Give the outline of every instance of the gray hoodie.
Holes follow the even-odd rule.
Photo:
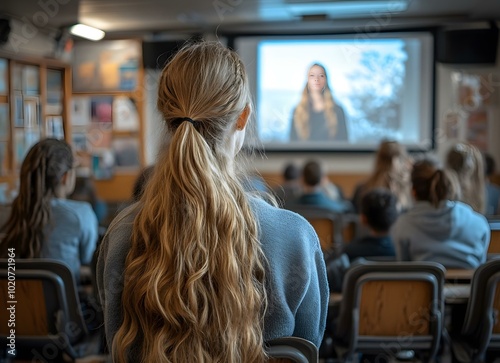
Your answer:
[[[427,201],[418,201],[412,208],[399,217],[391,229],[391,236],[396,249],[396,258],[401,261],[432,261],[440,263],[449,268],[475,268],[485,261],[490,238],[490,227],[485,217],[472,209],[469,205],[456,201],[443,201],[436,209]]]

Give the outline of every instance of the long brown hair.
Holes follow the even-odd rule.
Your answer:
[[[8,248],[15,247],[17,258],[34,258],[39,257],[45,238],[45,231],[51,220],[51,209],[50,202],[52,198],[56,196],[57,189],[61,184],[63,177],[73,166],[73,156],[71,148],[65,141],[54,139],[45,139],[35,144],[29,151],[22,164],[20,174],[19,194],[13,202],[10,216],[3,228],[5,236],[0,243],[0,255],[6,256]]]
[[[475,146],[463,142],[459,142],[452,146],[449,150],[446,157],[446,166],[455,173],[460,184],[461,192],[461,196],[460,200],[470,205],[476,212],[483,213],[486,211],[485,191],[485,178],[484,173],[483,158],[480,152]]]
[[[404,146],[396,141],[387,140],[381,142],[376,153],[373,171],[363,188],[362,195],[375,188],[386,188],[396,195],[398,201],[397,205],[399,210],[406,209],[411,205],[410,180],[411,165],[410,158]]]
[[[294,126],[300,139],[305,140],[309,139],[310,133],[310,126],[309,122],[310,118],[310,95],[308,87],[308,83],[307,81],[302,93],[301,99],[294,112],[293,121]],[[336,113],[335,112],[335,108],[336,104],[328,84],[328,79],[326,70],[322,65],[315,63],[309,67],[309,71],[315,66],[320,67],[324,71],[326,83],[325,82],[325,87],[322,93],[325,105],[324,113],[329,130],[329,136],[334,137],[337,132],[337,126],[338,122]]]
[[[134,352],[138,362],[261,362],[266,359],[263,347],[263,319],[266,303],[264,284],[264,258],[258,238],[258,225],[234,168],[233,157],[226,150],[228,140],[241,113],[250,106],[250,97],[245,69],[237,54],[218,43],[202,42],[182,48],[164,68],[159,83],[157,107],[166,123],[170,140],[169,145],[161,152],[138,207],[138,212],[133,225],[132,246],[126,259],[122,302],[124,319],[112,343],[113,362],[127,362],[130,352]]]
[[[426,158],[415,162],[411,175],[412,186],[416,200],[430,202],[436,209],[442,201],[455,199],[457,192],[457,185],[454,177],[450,175],[448,171],[442,169],[436,161],[430,158]]]

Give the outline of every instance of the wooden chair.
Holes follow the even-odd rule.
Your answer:
[[[414,350],[423,362],[430,362],[436,357],[443,326],[444,304],[442,295],[445,269],[441,264],[430,262],[383,262],[361,261],[352,265],[345,275],[343,285],[343,297],[340,304],[339,315],[334,323],[335,345],[338,355],[348,362],[352,361],[356,353],[372,354],[393,357],[403,351]]]
[[[12,310],[13,314],[0,314],[0,343],[2,348],[7,347],[8,351],[3,354],[8,358],[25,359],[55,362],[62,362],[73,361],[77,358],[99,353],[101,349],[101,337],[99,333],[89,334],[83,317],[76,287],[72,273],[68,266],[61,262],[52,260],[36,259],[16,260],[14,265],[3,258],[0,262],[0,308],[3,312]],[[8,324],[11,319],[15,319],[15,349],[9,349],[11,331]],[[15,286],[11,283],[15,275]],[[14,271],[11,266],[16,266]]]
[[[333,252],[337,254],[342,250],[343,243],[342,236],[342,223],[341,214],[330,211],[322,208],[310,206],[296,206],[291,210],[301,215],[308,220],[315,230],[318,236],[322,250],[326,253]]]
[[[471,290],[461,334],[452,337],[453,342],[452,347],[456,357],[459,361],[468,362],[482,362],[489,361],[493,362],[495,357],[499,355],[500,349],[500,321],[499,317],[500,309],[500,258],[488,261],[476,269],[471,282]],[[488,352],[492,357],[487,357]]]
[[[296,363],[315,363],[319,362],[318,353],[318,348],[311,342],[305,339],[297,337],[283,337],[269,341],[266,345],[266,350],[270,358],[270,362],[277,363],[293,362]]]

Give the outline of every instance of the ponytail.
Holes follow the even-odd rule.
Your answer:
[[[430,202],[433,207],[437,208],[442,201],[452,199],[456,193],[456,189],[452,180],[447,172],[438,167],[437,162],[431,159],[423,159],[414,164],[411,176],[414,193],[417,200]]]
[[[226,150],[229,132],[234,132],[236,119],[248,105],[247,83],[243,65],[235,54],[222,46],[207,42],[191,45],[178,52],[163,71],[159,87],[158,109],[162,112],[171,141],[160,153],[153,172],[136,210],[131,239],[131,247],[125,262],[124,285],[122,296],[123,321],[112,342],[113,361],[119,363],[128,362],[131,356],[137,362],[262,362],[266,358],[263,342],[263,319],[267,301],[264,286],[265,260],[258,237],[258,225],[241,184],[236,177],[233,158]]]

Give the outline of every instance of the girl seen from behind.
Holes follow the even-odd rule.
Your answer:
[[[484,168],[483,157],[479,150],[473,145],[462,142],[454,144],[449,150],[446,156],[446,167],[455,173],[460,185],[460,192],[457,198],[465,203],[470,205],[475,211],[484,214],[486,211],[485,192],[486,185],[484,173]]]
[[[251,109],[248,81],[243,64],[236,53],[215,42],[200,42],[182,48],[164,68],[159,83],[157,106],[166,124],[168,143],[160,152],[151,178],[140,201],[121,212],[112,223],[102,243],[97,270],[99,292],[105,309],[106,334],[114,362],[265,362],[264,341],[290,335],[306,338],[319,346],[325,326],[328,292],[324,262],[317,237],[312,227],[298,215],[275,207],[245,193],[236,173],[241,164],[234,159],[242,145]]]
[[[455,178],[438,166],[437,162],[431,159],[425,159],[415,163],[411,176],[412,180],[412,190],[415,200],[415,204],[410,210],[399,217],[391,230],[391,235],[395,246],[398,260],[409,261],[434,261],[442,264],[447,268],[460,268],[471,269],[475,268],[485,261],[490,238],[490,229],[487,221],[484,216],[476,212],[467,204],[457,201],[453,201],[458,187]]]
[[[65,141],[54,139],[44,139],[36,144],[30,149],[21,166],[19,194],[13,202],[10,217],[2,229],[5,234],[4,238],[0,243],[0,254],[5,258],[8,248],[15,248],[17,258],[52,258],[67,263],[78,281],[81,264],[90,264],[95,249],[98,236],[98,222],[90,204],[86,202],[69,200],[65,198],[72,193],[75,183],[75,175],[73,167],[74,160],[71,148]]]
[[[356,210],[359,212],[361,207],[361,200],[366,193],[371,190],[377,188],[385,188],[391,191],[397,197],[397,208],[399,212],[408,209],[411,205],[412,201],[410,187],[411,160],[404,146],[396,141],[382,141],[379,146],[375,158],[375,162],[373,170],[367,181],[362,184],[358,185],[355,191],[352,202]]]

